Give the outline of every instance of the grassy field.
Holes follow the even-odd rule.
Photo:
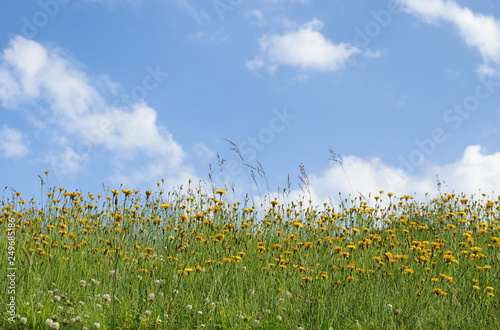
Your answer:
[[[370,205],[361,197],[344,199],[341,204],[316,206],[307,200],[288,200],[286,193],[277,200],[263,199],[263,205],[257,207],[233,201],[224,190],[203,191],[198,187],[185,187],[165,192],[159,183],[156,191],[111,190],[106,196],[69,192],[62,188],[44,188],[42,201],[24,201],[22,193],[13,193],[0,201],[2,211],[0,219],[1,264],[0,327],[26,329],[202,329],[254,329],[453,329],[457,328],[500,329],[500,210],[499,197],[444,194],[419,204],[410,196],[395,197],[389,192],[379,192]]]

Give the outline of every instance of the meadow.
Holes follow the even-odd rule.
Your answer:
[[[1,264],[0,327],[18,329],[229,329],[489,329],[500,329],[500,198],[485,195],[441,194],[418,203],[412,196],[395,196],[389,192],[380,191],[368,201],[361,196],[343,198],[341,202],[316,205],[307,199],[294,200],[285,192],[275,199],[264,195],[261,205],[252,205],[250,199],[235,201],[231,191],[191,184],[172,191],[164,190],[164,183],[158,183],[155,191],[111,190],[102,195],[85,194],[43,185],[40,201],[23,199],[22,193],[14,191],[0,201],[1,211],[0,220]]]

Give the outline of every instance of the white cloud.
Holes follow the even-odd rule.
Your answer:
[[[218,41],[224,41],[222,42],[229,40],[229,37],[226,35],[224,35],[224,30],[225,29],[221,28],[215,31],[199,31],[195,33],[188,35],[188,39],[198,41],[205,41],[209,42]]]
[[[4,157],[12,157],[19,158],[25,156],[28,152],[30,143],[26,136],[17,130],[13,128],[8,127],[7,125],[3,125],[0,129],[0,154]]]
[[[259,10],[252,10],[245,12],[245,15],[250,22],[250,23],[260,27],[264,25],[264,18],[262,12]]]
[[[188,15],[199,23],[203,23],[209,21],[210,17],[206,12],[197,10],[197,9],[188,2],[188,0],[175,0],[176,5],[179,11]]]
[[[309,175],[312,199],[317,204],[329,201],[330,196],[337,203],[339,202],[338,193],[341,192],[344,198],[350,194],[356,197],[361,193],[366,199],[371,192],[371,197],[378,195],[378,191],[382,190],[386,193],[391,192],[397,196],[401,196],[409,194],[414,196],[420,201],[424,201],[427,193],[431,196],[435,196],[439,193],[436,174],[441,182],[441,191],[448,193],[464,193],[468,195],[474,194],[485,193],[489,195],[493,192],[498,195],[500,191],[500,152],[489,154],[481,154],[481,147],[476,145],[466,147],[462,156],[458,161],[441,166],[427,165],[423,170],[421,175],[409,175],[400,169],[386,165],[378,158],[366,160],[353,156],[347,156],[343,158],[343,165],[347,175],[339,164],[332,162],[329,168],[321,173]],[[305,196],[303,192],[297,190],[293,192],[293,196]]]
[[[445,70],[446,74],[449,79],[455,79],[459,77],[460,77],[460,72],[449,68],[448,68],[446,69]]]
[[[206,146],[204,143],[198,142],[193,145],[193,150],[199,157],[207,159],[211,159],[215,157],[216,156],[216,152],[215,152]]]
[[[494,17],[472,12],[469,8],[460,6],[453,1],[437,0],[399,0],[400,3],[404,5],[404,10],[419,17],[427,23],[435,23],[440,20],[446,21],[452,23],[457,29],[460,35],[468,46],[475,48],[479,51],[486,63],[491,63],[500,64],[500,21],[494,18]]]
[[[10,45],[0,57],[0,100],[4,106],[16,108],[20,104],[36,105],[28,115],[34,118],[32,122],[45,121],[44,125],[36,128],[48,139],[44,140],[47,157],[61,172],[77,172],[86,164],[89,154],[103,152],[114,163],[116,171],[115,177],[125,177],[132,173],[136,174],[136,170],[124,160],[141,159],[144,167],[147,171],[136,177],[146,180],[158,180],[157,176],[176,177],[194,176],[193,168],[184,162],[185,154],[181,147],[167,130],[157,122],[157,112],[144,102],[138,102],[120,106],[119,102],[110,104],[104,96],[116,94],[116,84],[111,82],[106,76],[99,78],[90,77],[80,69],[79,65],[60,50],[44,46],[34,41],[19,36],[10,41]]]
[[[346,43],[335,44],[325,38],[325,36],[319,32],[323,27],[323,23],[317,19],[313,19],[296,30],[290,31],[281,35],[265,35],[259,39],[260,49],[260,55],[258,55],[252,60],[247,61],[245,65],[249,70],[253,71],[265,66],[269,69],[278,65],[283,65],[295,67],[299,67],[305,70],[330,71],[336,71],[342,68],[352,55],[361,52],[358,48]],[[272,73],[276,69],[271,69]]]

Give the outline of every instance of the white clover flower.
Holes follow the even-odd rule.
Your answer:
[[[280,315],[278,315],[277,318],[279,321],[282,321],[282,316]]]
[[[54,322],[53,321],[52,319],[46,319],[45,321],[45,325],[49,327],[52,327]]]
[[[394,309],[393,308],[392,304],[387,304],[387,308],[390,310]]]
[[[288,291],[287,290],[286,295],[288,298],[292,298],[292,294]]]
[[[58,322],[54,322],[52,326],[52,329],[57,330],[61,329],[60,328],[60,324]]]
[[[104,294],[103,297],[104,301],[109,302],[107,301],[111,301],[111,296],[108,294]]]
[[[160,284],[160,280],[155,280],[154,284],[155,282],[155,285],[159,286],[158,285]]]
[[[197,313],[200,315],[203,315],[203,311],[199,310]]]
[[[213,302],[211,302],[210,305],[211,308],[215,308],[216,306],[217,305]]]
[[[98,309],[102,309],[102,305],[100,304],[96,304],[96,306]]]
[[[100,328],[101,324],[100,326],[100,323],[96,322],[92,325],[96,328]]]
[[[83,287],[87,286],[86,285],[86,281],[85,280],[81,280],[80,282],[80,286]]]
[[[64,308],[62,306],[58,306],[57,308],[58,312],[62,312]]]
[[[177,295],[179,292],[176,288],[175,290],[174,288],[173,293]]]
[[[153,301],[155,297],[154,293],[150,293],[148,296],[148,301]]]
[[[193,306],[189,304],[186,306],[187,311],[188,310],[192,310]]]
[[[83,306],[85,303],[83,301],[79,301],[79,304]]]
[[[156,321],[157,324],[161,324],[162,322],[162,320],[158,318]]]
[[[26,324],[27,322],[27,318],[25,317],[21,317],[19,321],[21,322],[19,323]]]
[[[152,313],[151,311],[147,310],[145,312],[146,315],[150,316]]]
[[[71,318],[70,321],[72,323],[76,323],[76,321],[77,323],[76,318]]]
[[[60,301],[61,299],[61,297],[57,295],[56,294],[53,298],[54,301]]]

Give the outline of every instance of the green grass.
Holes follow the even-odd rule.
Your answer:
[[[484,196],[441,195],[421,205],[408,196],[397,197],[382,193],[371,208],[362,198],[346,199],[339,205],[314,206],[308,201],[287,201],[285,194],[279,203],[265,201],[261,213],[250,206],[231,201],[222,191],[203,194],[199,187],[189,187],[168,193],[159,187],[155,193],[125,190],[109,192],[109,196],[88,196],[54,188],[46,192],[43,202],[25,202],[19,193],[0,201],[2,208],[0,223],[1,260],[0,279],[2,290],[0,328],[49,329],[45,324],[48,319],[67,329],[94,328],[98,324],[101,329],[254,329],[411,329],[500,328],[500,208],[498,200],[490,201]],[[15,279],[15,295],[8,294],[8,223],[15,224]],[[6,305],[11,296],[15,296],[17,315],[11,323]]]

